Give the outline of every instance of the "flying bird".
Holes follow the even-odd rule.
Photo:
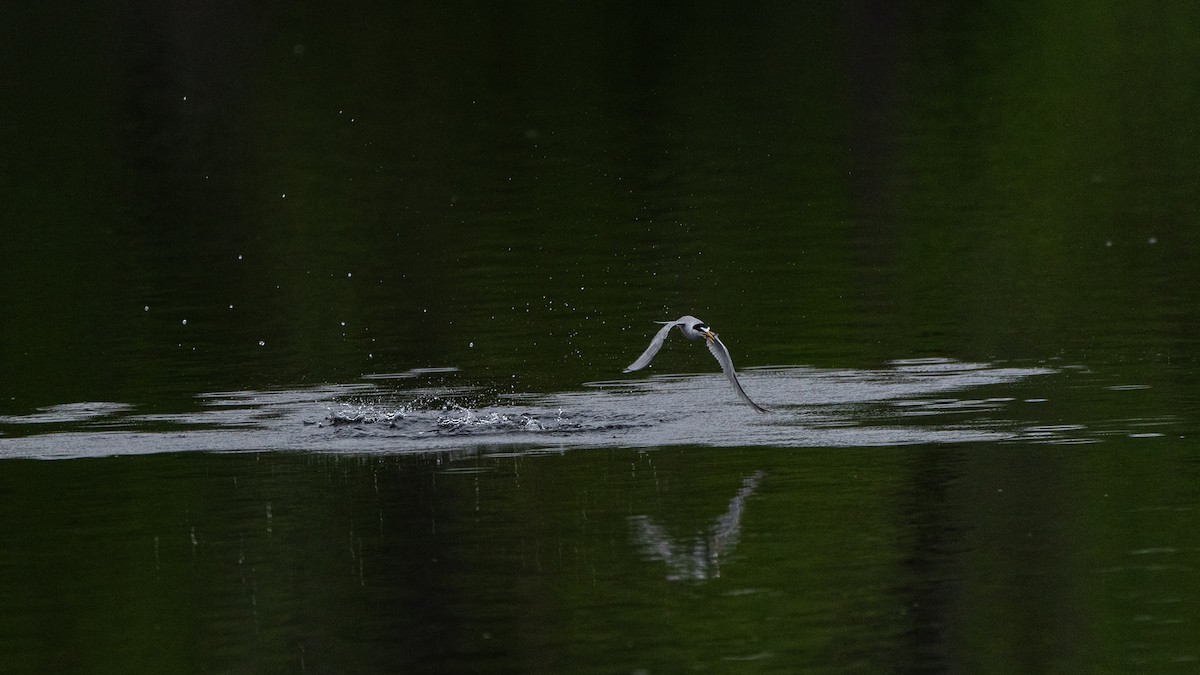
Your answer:
[[[655,335],[646,350],[631,364],[622,371],[628,373],[642,369],[648,365],[660,349],[672,328],[677,327],[684,336],[690,340],[705,340],[709,350],[720,365],[725,375],[741,399],[757,411],[768,412],[749,398],[738,381],[732,360],[727,349],[715,333],[701,320],[688,314],[676,320],[667,322],[656,322],[663,326]]]

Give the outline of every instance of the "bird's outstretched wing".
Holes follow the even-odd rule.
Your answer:
[[[631,364],[623,370],[624,374],[639,370],[648,365],[660,349],[671,329],[679,323],[677,320],[670,322],[658,322],[664,325],[656,334],[644,352]]]
[[[708,348],[720,365],[726,377],[732,385],[741,399],[759,412],[764,413],[768,411],[751,400],[742,388],[737,378],[733,363],[728,351],[715,333],[711,333],[711,338],[706,340]],[[656,352],[658,347],[653,346]]]

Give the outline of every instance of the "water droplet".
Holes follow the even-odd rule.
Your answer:
[[[187,325],[188,321],[187,319],[183,319],[182,321],[182,325]]]
[[[144,311],[147,311],[147,313],[150,309],[149,305],[145,305],[147,306],[144,306]]]
[[[261,347],[265,346],[265,341],[261,340],[257,344]]]

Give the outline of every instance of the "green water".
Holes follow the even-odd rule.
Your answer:
[[[948,6],[629,4],[173,7],[131,2],[59,13],[35,6],[0,8],[5,123],[0,126],[0,309],[0,672],[1107,672],[1188,670],[1197,662],[1197,507],[1200,164],[1200,9],[1191,5]],[[686,313],[704,318],[730,347],[749,395],[773,411],[762,417],[739,403],[705,350],[674,335],[648,371],[622,375],[657,327]]]

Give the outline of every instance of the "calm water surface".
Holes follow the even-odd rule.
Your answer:
[[[1189,5],[1148,13],[1109,2],[1078,13],[1047,7],[728,7],[706,4],[566,9],[549,3],[496,8],[193,7],[128,2],[61,15],[17,6],[0,9],[9,117],[0,128],[0,224],[0,672],[1132,672],[1194,671],[1200,658],[1200,397],[1197,393],[1200,186],[1196,73],[1200,13]],[[772,411],[762,416],[739,402],[704,349],[674,336],[647,371],[622,375],[662,321],[686,314],[704,317],[729,345],[748,394]]]

